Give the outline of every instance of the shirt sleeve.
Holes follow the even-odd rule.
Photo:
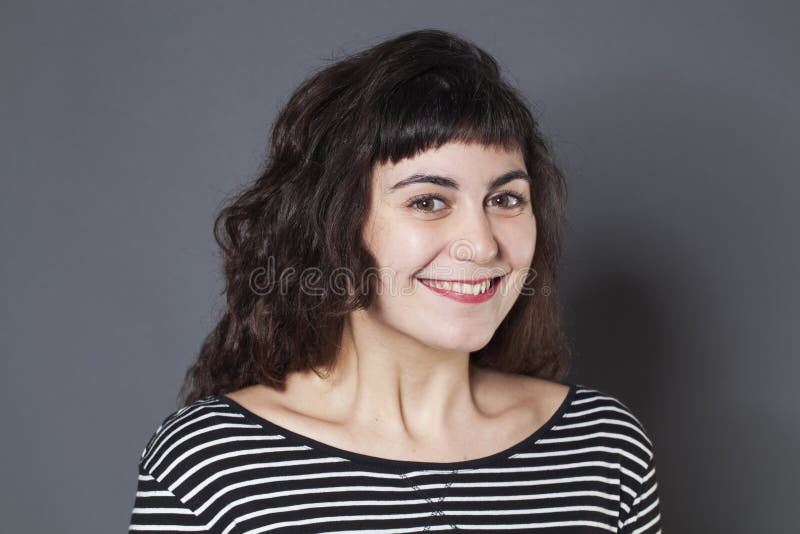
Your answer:
[[[620,521],[621,525],[620,534],[660,534],[662,529],[660,504],[656,473],[655,455],[653,454],[649,462],[645,473],[641,478],[641,482],[636,485],[635,494],[629,512],[621,514]]]
[[[134,505],[130,519],[128,532],[132,534],[144,531],[165,534],[173,534],[191,532],[209,533],[210,531],[205,523],[201,521],[199,517],[173,494],[167,487],[158,481],[146,471],[140,461],[137,487]]]

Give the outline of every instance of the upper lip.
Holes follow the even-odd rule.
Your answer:
[[[466,284],[478,284],[483,282],[488,281],[505,276],[504,274],[491,277],[487,277],[478,279],[462,280],[433,279],[433,278],[419,278],[422,280],[437,282],[446,282]]]

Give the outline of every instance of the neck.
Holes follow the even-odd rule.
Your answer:
[[[311,393],[332,417],[352,427],[368,427],[384,436],[404,440],[423,441],[441,439],[453,428],[475,420],[479,412],[475,398],[477,374],[469,362],[469,353],[440,350],[421,344],[416,340],[372,320],[365,313],[353,312],[346,323],[335,367],[321,378],[312,372],[288,379],[306,382],[302,387],[303,393]]]

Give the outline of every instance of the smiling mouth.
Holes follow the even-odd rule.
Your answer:
[[[478,295],[484,293],[490,289],[494,288],[505,275],[489,279],[483,279],[474,283],[460,282],[448,280],[439,280],[418,278],[423,284],[440,289],[468,295]]]

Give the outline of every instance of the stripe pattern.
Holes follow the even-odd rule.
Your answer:
[[[661,518],[653,443],[636,416],[616,397],[580,384],[570,384],[570,391],[559,410],[532,436],[505,451],[480,459],[449,463],[404,462],[350,453],[302,436],[262,419],[223,395],[205,397],[168,415],[146,444],[139,461],[138,484],[128,532],[244,534],[275,533],[403,533],[451,530],[475,532],[604,533],[660,534]]]

